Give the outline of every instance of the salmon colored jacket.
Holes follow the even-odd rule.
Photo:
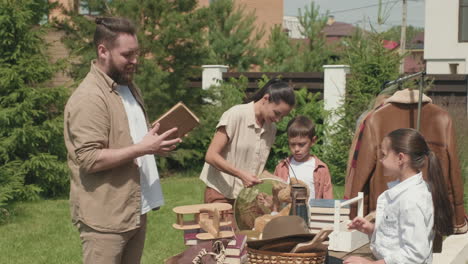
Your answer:
[[[329,170],[326,164],[316,157],[317,156],[311,155],[315,160],[316,167],[313,172],[315,193],[315,199],[333,199],[333,187],[331,182],[331,178]],[[290,162],[292,157],[289,157],[279,162],[275,169],[274,174],[285,181],[287,181],[289,177],[289,169],[288,162]]]

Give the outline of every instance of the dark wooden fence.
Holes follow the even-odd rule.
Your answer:
[[[312,72],[302,73],[266,72],[228,72],[223,74],[223,80],[227,80],[231,78],[239,79],[242,75],[248,79],[247,92],[252,92],[258,88],[257,82],[263,79],[263,76],[266,76],[270,79],[279,77],[283,80],[289,83],[297,89],[306,88],[311,92],[321,92],[323,95],[324,81],[324,74],[319,72],[317,73]],[[190,87],[197,88],[202,87],[202,82],[201,78],[194,78],[190,79]]]
[[[426,75],[429,84],[431,82],[431,87],[427,94],[436,103],[446,108],[451,108],[455,107],[467,110],[468,80],[468,75],[433,74],[430,75]],[[264,75],[270,78],[280,77],[297,89],[306,88],[312,93],[320,92],[323,97],[324,81],[324,74],[322,73],[307,72],[303,73],[269,72],[228,72],[223,74],[223,80],[227,80],[231,78],[240,78],[241,75],[245,76],[248,80],[247,93],[251,93],[258,87],[257,85],[258,81],[262,79]],[[190,79],[190,87],[201,87],[201,77]]]
[[[434,102],[446,108],[461,107],[466,110],[467,104],[468,80],[468,75],[435,74],[431,75],[427,75],[428,82],[433,82],[430,89],[427,93],[428,96],[432,98]]]
[[[232,72],[223,74],[223,79],[236,78],[240,78],[240,76],[245,76],[248,80],[248,84],[247,89],[252,91],[258,88],[257,82],[263,78],[263,76],[267,76],[269,79],[274,78],[280,78],[285,81],[291,84],[295,89],[307,88],[311,92],[323,92],[324,86],[324,73],[316,73],[312,72],[308,73],[292,73],[270,72]]]

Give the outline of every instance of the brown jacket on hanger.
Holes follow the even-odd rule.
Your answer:
[[[365,191],[365,214],[375,210],[378,196],[387,189],[387,183],[396,179],[383,176],[382,166],[379,160],[380,152],[380,144],[385,136],[392,131],[401,128],[417,128],[417,113],[419,92],[406,89],[396,93],[385,101],[385,105],[366,116],[361,133],[361,139],[356,135],[353,144],[358,146],[358,152],[354,155],[350,155],[346,179],[345,191],[352,199],[361,191]],[[424,95],[421,113],[420,132],[425,138],[430,148],[440,160],[444,177],[447,184],[449,197],[454,209],[454,221],[456,229],[466,232],[465,210],[463,200],[463,185],[456,147],[455,134],[450,115],[442,108],[432,103],[430,98]],[[351,218],[357,214],[354,207],[351,212]]]

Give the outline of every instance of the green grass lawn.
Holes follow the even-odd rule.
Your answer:
[[[81,248],[78,231],[71,223],[67,198],[60,200],[45,200],[34,202],[17,203],[12,210],[12,216],[8,223],[0,226],[0,263],[33,264],[56,264],[81,263]],[[148,219],[148,230],[143,259],[143,263],[163,263],[163,260],[184,250],[182,231],[175,230],[172,225],[175,221],[175,214],[171,211],[174,206],[201,203],[204,189],[204,184],[195,177],[173,177],[161,180],[166,202],[166,205],[156,212],[150,212]],[[337,185],[334,189],[335,197],[343,197],[343,187]]]

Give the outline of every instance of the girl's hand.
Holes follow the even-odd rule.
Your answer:
[[[366,259],[362,257],[354,256],[353,256],[346,258],[343,262],[343,264],[370,264],[374,263],[373,261]]]
[[[352,221],[352,222],[348,224],[348,229],[354,229],[366,234],[370,235],[373,233],[374,229],[374,224],[365,219],[361,217],[355,217]]]

